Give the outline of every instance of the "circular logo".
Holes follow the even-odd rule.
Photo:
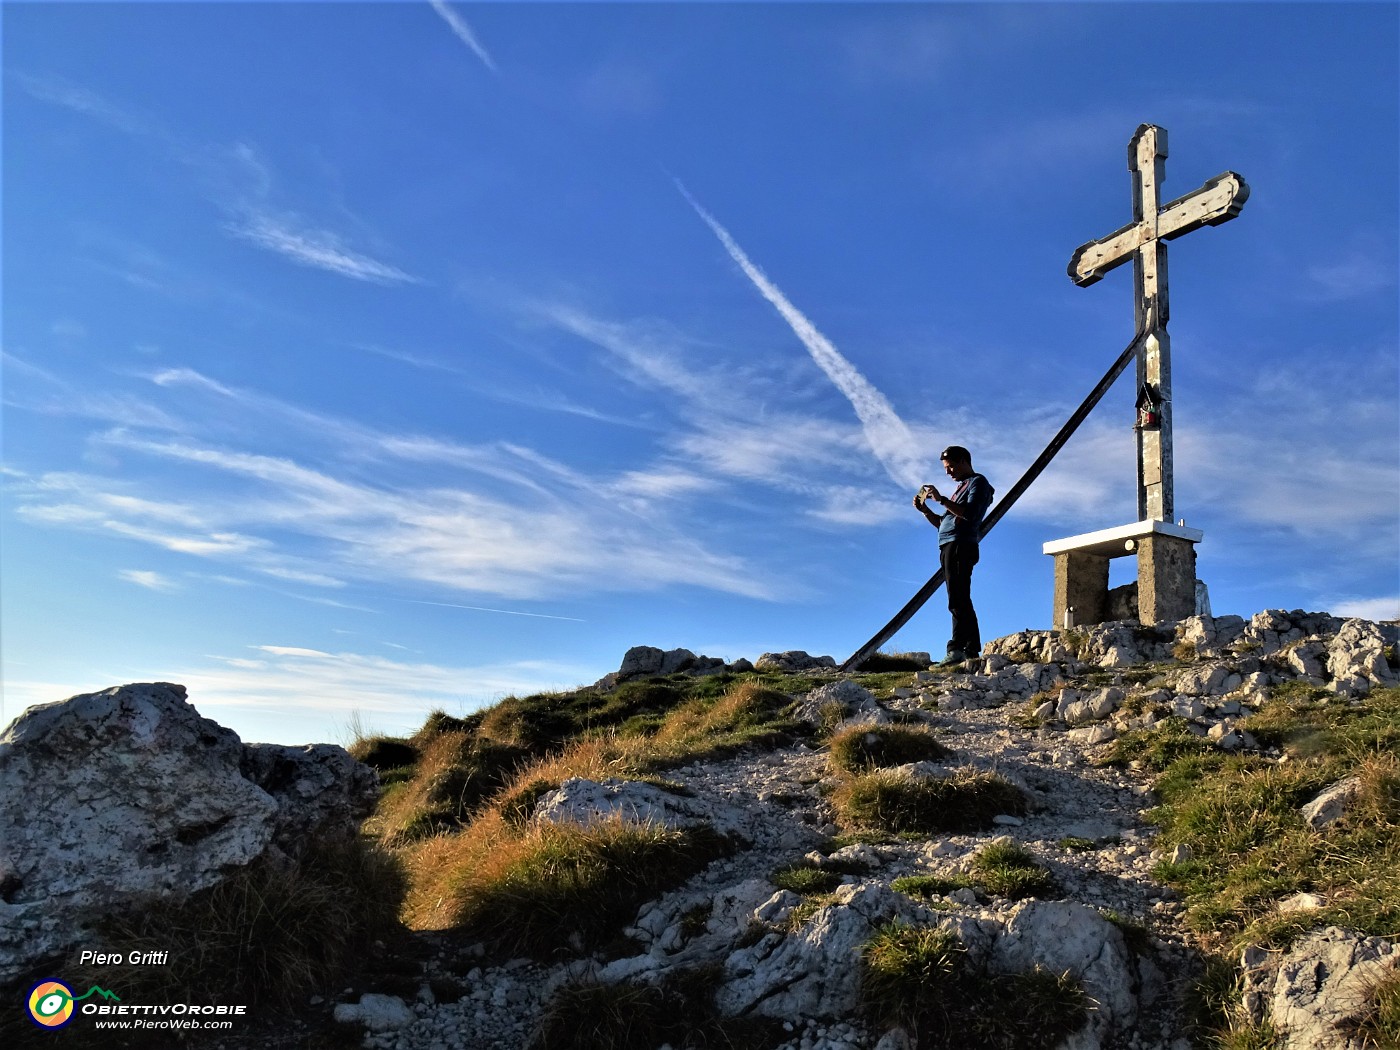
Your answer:
[[[27,1002],[30,1017],[36,1024],[48,1028],[59,1028],[70,1022],[74,1012],[74,1000],[70,989],[61,982],[50,979],[38,983],[30,991]]]

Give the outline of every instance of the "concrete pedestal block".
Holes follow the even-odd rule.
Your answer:
[[[1102,622],[1105,618],[1108,592],[1109,557],[1073,550],[1055,555],[1054,604],[1053,628],[1060,629],[1072,626]]]
[[[1138,569],[1139,579],[1138,596],[1139,622],[1146,625],[1177,621],[1196,615],[1196,557],[1194,543],[1189,540],[1167,535],[1154,534],[1142,538],[1138,547]]]
[[[1108,581],[1110,559],[1136,554],[1137,560],[1136,617],[1144,626],[1176,621],[1196,614],[1195,544],[1203,538],[1201,531],[1157,520],[1149,520],[1044,544],[1043,552],[1055,558],[1053,628],[1058,629],[1104,622],[1119,602],[1111,602]]]

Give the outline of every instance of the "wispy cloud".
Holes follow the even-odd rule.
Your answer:
[[[54,77],[42,77],[16,72],[14,78],[24,92],[39,101],[65,108],[92,118],[116,130],[132,135],[160,134],[156,126],[149,118],[137,115],[86,88],[63,79]]]
[[[1400,620],[1400,595],[1372,598],[1340,598],[1323,602],[1322,607],[1328,609],[1335,615],[1345,617],[1355,617],[1375,621],[1391,621]]]
[[[240,651],[212,655],[186,666],[162,667],[158,672],[125,668],[99,668],[64,681],[46,681],[7,675],[3,685],[3,713],[9,719],[28,707],[111,686],[113,682],[133,680],[132,674],[185,684],[191,701],[202,715],[236,728],[267,712],[276,712],[280,743],[305,742],[307,734],[322,733],[327,715],[347,717],[354,711],[376,716],[376,721],[396,731],[412,732],[434,708],[463,713],[510,695],[525,695],[567,688],[595,679],[607,669],[546,660],[487,663],[459,666],[397,660],[350,651],[331,652],[297,645],[264,644]]]
[[[166,592],[178,589],[178,584],[156,572],[147,570],[122,570],[117,573],[119,578],[150,590]]]
[[[274,399],[234,389],[189,370],[171,369],[157,374],[161,383],[211,398],[234,398],[248,416],[287,419],[305,431],[339,438],[326,448],[331,461],[313,466],[295,457],[223,447],[189,437],[153,437],[121,428],[94,437],[93,446],[175,463],[185,472],[176,497],[175,476],[156,474],[140,488],[88,475],[49,475],[12,487],[21,516],[33,523],[109,533],[170,550],[222,562],[265,577],[325,588],[356,581],[429,583],[453,591],[516,599],[591,592],[654,590],[678,585],[767,599],[791,589],[741,556],[715,550],[658,505],[701,490],[708,482],[676,472],[625,472],[617,476],[590,476],[527,447],[506,444],[470,447],[418,436],[375,432],[352,424],[324,426],[316,413],[298,414]],[[365,458],[433,461],[448,470],[435,470],[431,481],[415,480],[400,469],[361,474]],[[496,494],[477,483],[481,476],[512,482],[514,490]],[[245,439],[266,437],[244,419]],[[467,467],[478,477],[464,480],[454,467]]]
[[[345,247],[337,235],[328,231],[296,228],[285,219],[262,213],[253,212],[242,221],[228,225],[234,235],[305,266],[323,270],[358,280],[385,285],[422,282],[397,268]]]
[[[143,427],[174,431],[183,429],[182,421],[142,399],[132,395],[105,391],[91,392],[79,388],[69,381],[10,352],[0,350],[0,365],[7,369],[21,371],[27,378],[38,380],[47,390],[43,393],[15,393],[16,383],[7,384],[3,402],[5,406],[47,415],[83,418],[121,426]]]
[[[259,645],[254,648],[276,656],[286,656],[319,659],[333,659],[332,654],[323,651],[306,648],[269,645]]]
[[[679,191],[719,239],[731,257],[764,297],[780,314],[805,346],[813,360],[850,402],[858,417],[870,449],[893,480],[902,487],[914,489],[929,475],[928,463],[912,433],[881,392],[872,385],[751,261],[732,237],[691,195],[678,180]]]
[[[432,8],[444,20],[454,33],[492,72],[496,72],[496,66],[492,58],[477,38],[473,30],[459,14],[443,0],[430,0]]]
[[[17,74],[15,79],[30,97],[83,114],[129,135],[154,139],[168,157],[197,175],[215,206],[236,217],[225,225],[231,234],[302,265],[362,281],[386,285],[422,283],[418,278],[346,245],[341,235],[311,226],[291,213],[275,213],[267,207],[275,189],[272,169],[252,145],[241,141],[229,147],[189,142],[162,130],[151,121],[131,115],[116,104],[79,85],[62,80]],[[163,283],[147,273],[117,268],[120,275],[133,283],[156,290],[166,290]],[[439,0],[434,0],[434,7],[452,24],[461,21]]]

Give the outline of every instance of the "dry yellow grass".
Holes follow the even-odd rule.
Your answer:
[[[737,684],[717,700],[692,700],[682,705],[667,717],[652,739],[659,752],[673,754],[683,751],[685,746],[700,740],[753,728],[773,718],[779,710],[790,702],[788,697],[756,681],[749,680]]]
[[[617,930],[654,891],[672,885],[730,848],[723,840],[705,828],[681,830],[626,819],[617,814],[588,824],[544,822],[515,829],[497,813],[476,821],[466,833],[434,840],[419,847],[408,866],[413,887],[405,907],[405,921],[419,928],[458,928],[506,954],[545,955],[570,943],[576,936],[591,944]]]
[[[402,916],[405,923],[415,929],[444,929],[472,921],[478,901],[498,899],[501,881],[514,878],[538,856],[559,850],[565,834],[555,825],[532,825],[528,819],[539,797],[572,777],[598,781],[614,778],[633,779],[717,745],[733,746],[769,726],[790,698],[753,682],[744,682],[717,699],[694,699],[673,710],[652,736],[625,736],[612,733],[586,738],[522,765],[465,827],[403,846],[402,854],[410,886]],[[468,734],[450,730],[433,738],[425,747],[418,775],[396,795],[386,798],[376,819],[379,834],[412,817],[430,797],[428,786],[436,771],[447,770],[465,745]],[[518,736],[517,707],[507,703],[487,713],[477,732],[507,744]],[[608,849],[617,850],[619,832],[614,828]],[[592,846],[573,842],[578,849]]]
[[[402,785],[388,791],[381,800],[374,814],[364,825],[364,830],[388,842],[394,841],[403,833],[415,816],[429,807],[433,784],[458,762],[469,741],[469,734],[461,731],[449,731],[430,738],[424,745],[413,777]]]

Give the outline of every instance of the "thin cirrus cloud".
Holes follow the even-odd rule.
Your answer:
[[[433,10],[443,19],[453,32],[492,72],[496,72],[496,66],[491,56],[477,38],[474,32],[464,19],[443,0],[430,0]]]
[[[301,265],[357,280],[384,285],[419,284],[424,282],[403,270],[345,246],[341,237],[332,232],[310,228],[288,216],[273,214],[260,204],[272,191],[273,182],[270,168],[247,143],[238,143],[230,150],[195,146],[170,134],[86,88],[61,80],[19,74],[20,87],[35,100],[77,112],[131,136],[158,140],[176,161],[203,174],[217,188],[211,191],[218,207],[241,216],[224,227],[230,234]],[[434,5],[456,30],[459,24],[469,40],[475,40],[461,19],[436,0]],[[232,159],[210,169],[210,156]]]
[[[338,236],[327,231],[299,229],[286,220],[264,213],[253,212],[242,221],[228,226],[229,232],[244,240],[285,257],[303,266],[322,270],[357,280],[386,285],[422,283],[419,279],[397,268],[345,247]]]
[[[114,534],[169,550],[215,560],[266,576],[319,587],[337,587],[347,581],[424,582],[465,593],[522,599],[595,592],[653,590],[675,584],[768,599],[786,588],[741,557],[708,548],[657,506],[701,489],[702,482],[663,472],[594,479],[523,446],[464,447],[444,441],[381,433],[353,425],[326,428],[321,416],[293,411],[278,401],[224,386],[188,370],[167,370],[153,379],[207,398],[232,399],[255,415],[279,417],[300,429],[331,436],[331,462],[345,459],[358,471],[368,458],[418,459],[440,465],[429,484],[393,471],[367,481],[335,467],[311,467],[293,457],[227,447],[189,437],[150,437],[121,428],[93,437],[95,445],[178,465],[181,475],[153,475],[138,487],[92,476],[47,477],[14,487],[22,516],[35,523]],[[454,466],[518,485],[512,498],[466,486]],[[534,477],[571,491],[569,508],[538,499]]]
[[[682,195],[721,242],[730,256],[761,294],[790,326],[817,365],[850,403],[860,421],[865,438],[873,454],[896,484],[909,489],[917,488],[928,475],[927,461],[909,428],[895,412],[886,397],[866,379],[751,260],[725,228],[697,202],[678,179],[676,185]]]
[[[123,580],[153,591],[166,592],[178,589],[178,584],[156,572],[147,570],[122,570],[118,572],[118,577]]]

